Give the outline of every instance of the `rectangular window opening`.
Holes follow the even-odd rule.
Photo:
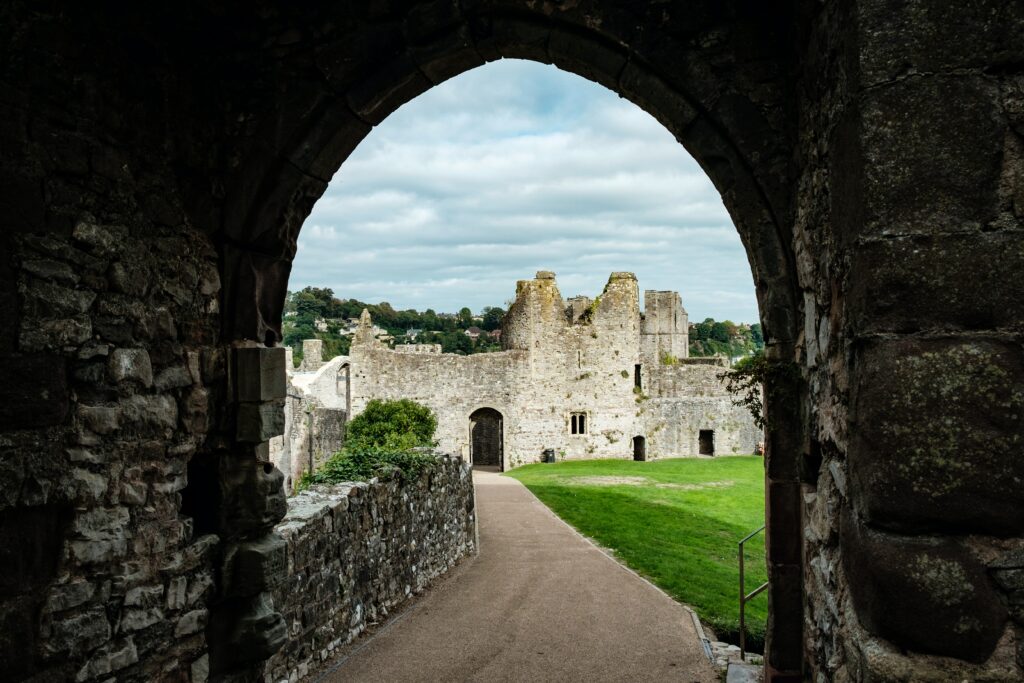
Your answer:
[[[636,364],[634,367],[634,384],[635,388],[642,389],[642,381],[641,364]]]
[[[570,431],[572,435],[586,434],[586,413],[582,412],[574,412],[570,414]]]

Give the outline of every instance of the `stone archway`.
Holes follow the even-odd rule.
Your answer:
[[[492,408],[485,407],[475,410],[469,417],[470,447],[471,463],[475,466],[495,467],[504,470],[504,463],[503,417],[500,412]]]
[[[1019,615],[1007,616],[1024,532],[1019,425],[1024,363],[1020,355],[1024,151],[1020,72],[1024,9],[1008,0],[961,3],[680,1],[539,3],[516,0],[311,2],[176,3],[125,8],[63,3],[57,9],[13,2],[0,13],[0,78],[5,84],[0,131],[0,306],[6,323],[0,335],[0,410],[5,480],[0,508],[0,536],[15,568],[0,592],[0,618],[17,626],[0,646],[18,677],[65,679],[111,666],[116,628],[132,605],[77,603],[53,624],[90,626],[62,631],[39,625],[44,604],[70,605],[51,581],[58,567],[69,588],[99,586],[129,566],[156,591],[223,575],[208,530],[226,546],[264,539],[283,513],[280,473],[266,470],[261,457],[281,398],[273,382],[281,313],[297,231],[331,176],[366,132],[404,102],[455,74],[501,57],[534,58],[600,82],[654,114],[691,152],[719,189],[748,250],[775,381],[766,396],[767,541],[771,582],[766,671],[768,680],[879,678],[914,669],[934,678],[1020,678],[1021,666],[1005,648],[1024,633]],[[140,652],[135,677],[192,661],[200,673],[255,668],[287,631],[261,596],[274,577],[265,577],[211,615],[206,632]],[[185,481],[205,504],[191,521],[180,516]],[[951,593],[933,582],[937,567],[970,589]],[[199,592],[196,605],[167,607],[167,620],[214,603]]]
[[[660,22],[653,12],[640,18],[595,4],[592,10],[608,20],[595,21],[595,14],[548,7],[535,11],[513,1],[461,11],[416,14],[416,25],[409,35],[397,36],[387,55],[362,42],[335,45],[352,66],[328,75],[332,91],[290,92],[287,106],[273,98],[263,120],[267,139],[279,140],[278,164],[269,164],[260,149],[241,182],[228,188],[241,210],[225,215],[225,232],[232,239],[224,245],[225,333],[233,338],[267,341],[277,340],[288,271],[301,225],[330,178],[369,131],[401,105],[448,78],[499,58],[522,58],[548,63],[597,82],[630,100],[659,120],[696,159],[719,191],[746,247],[753,274],[769,359],[790,364],[798,357],[799,326],[804,319],[793,244],[791,195],[793,131],[786,104],[792,99],[783,77],[789,55],[776,52],[789,32],[782,13],[751,18],[758,28],[744,35],[745,48],[774,64],[775,76],[750,83],[745,65],[725,64],[698,48],[661,33],[651,42],[635,22]],[[801,537],[798,458],[805,441],[807,414],[800,401],[772,401],[766,407],[776,429],[766,437],[767,497],[777,499],[769,508],[769,572],[774,579],[768,592],[773,614],[769,628],[786,635],[772,640],[768,659],[776,672],[793,672],[802,667],[802,559],[787,540]],[[805,396],[803,375],[785,374],[787,396]],[[721,21],[716,4],[708,2],[707,10]]]

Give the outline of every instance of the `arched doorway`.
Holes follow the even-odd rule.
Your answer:
[[[503,437],[502,433],[503,419],[501,412],[491,408],[482,408],[473,412],[469,417],[470,425],[471,462],[473,466],[495,467],[503,470]]]
[[[633,461],[646,461],[646,438],[640,435],[633,437]]]

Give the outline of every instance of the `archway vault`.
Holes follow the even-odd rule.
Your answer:
[[[268,107],[254,125],[256,143],[242,153],[238,173],[228,177],[223,229],[225,338],[272,343],[280,339],[281,313],[299,229],[331,177],[370,130],[403,104],[449,78],[500,58],[520,58],[550,64],[601,84],[638,105],[661,122],[692,155],[717,187],[745,245],[753,275],[770,359],[793,361],[802,317],[791,231],[793,125],[787,88],[790,57],[783,48],[791,23],[782,11],[770,16],[754,11],[742,22],[717,3],[690,3],[690,19],[678,35],[649,34],[636,27],[651,24],[653,7],[614,9],[596,3],[583,9],[546,6],[529,10],[514,2],[441,2],[418,6],[393,25],[382,26],[371,38],[337,36],[323,40],[301,64],[277,67],[289,80],[268,93]],[[802,629],[799,486],[796,461],[806,433],[799,401],[769,403],[767,410],[775,428],[766,441],[768,534],[771,611],[768,658],[773,670],[784,673],[800,670]],[[715,31],[724,22],[732,22],[730,36]],[[796,385],[786,395],[804,394]]]

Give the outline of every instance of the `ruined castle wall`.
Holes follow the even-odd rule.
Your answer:
[[[652,397],[660,398],[719,397],[728,397],[723,380],[718,377],[730,369],[727,359],[708,359],[687,359],[682,362],[667,363],[659,361],[646,367],[647,372],[644,393]],[[711,362],[698,362],[706,360]]]
[[[649,369],[646,386],[639,402],[645,433],[648,438],[648,454],[651,458],[699,455],[698,440],[700,430],[714,430],[715,455],[738,454],[751,454],[764,439],[763,431],[757,428],[748,410],[733,404],[733,396],[725,391],[724,383],[718,376],[729,369],[726,359],[686,359],[670,364],[659,361]]]
[[[679,293],[674,291],[661,291],[647,290],[644,294],[644,319],[642,324],[641,351],[645,364],[659,362],[666,356],[677,359],[687,358],[689,354],[689,334],[688,315],[683,306]]]
[[[802,455],[802,490],[786,494],[802,501],[805,585],[806,661],[819,680],[1024,680],[1024,471],[1022,313],[1024,198],[1024,83],[1019,65],[1024,57],[1024,5],[1012,2],[898,4],[872,0],[831,6],[815,21],[808,57],[816,75],[805,83],[810,98],[800,154],[809,162],[799,183],[795,243],[804,302],[801,365],[812,391],[810,441]],[[773,504],[782,505],[783,492],[773,492]]]
[[[348,386],[347,372],[348,357],[339,356],[321,365],[313,372],[293,372],[289,364],[287,398],[285,404],[284,434],[269,439],[269,460],[285,474],[285,491],[293,491],[303,474],[316,469],[343,446],[347,419]],[[312,362],[322,361],[314,356]]]
[[[525,353],[512,351],[470,355],[422,353],[398,353],[383,347],[354,345],[350,353],[352,372],[352,413],[357,416],[371,399],[393,400],[406,398],[428,406],[438,418],[436,437],[439,449],[458,454],[468,454],[469,434],[469,415],[480,407],[492,407],[503,414],[507,426],[515,414],[512,410],[514,390],[517,379],[525,376]]]
[[[188,461],[202,448],[209,424],[208,402],[226,373],[223,351],[216,347],[219,281],[216,254],[207,238],[181,224],[171,229],[130,220],[104,223],[82,213],[67,234],[23,234],[13,244],[19,304],[13,322],[18,352],[3,359],[0,416],[0,512],[0,556],[31,546],[30,561],[2,560],[0,619],[3,625],[0,653],[5,680],[94,680],[151,681],[177,670],[184,680],[205,681],[208,664],[205,629],[215,577],[213,563],[218,537],[197,532],[192,519],[180,513],[182,491],[188,483]]]
[[[644,365],[639,345],[643,336],[636,277],[629,273],[613,273],[600,297],[585,312],[567,310],[552,274],[541,272],[536,279],[518,282],[518,294],[503,325],[506,352],[472,355],[404,353],[390,350],[366,336],[351,350],[353,413],[359,413],[370,399],[408,398],[429,406],[439,418],[437,438],[441,448],[470,456],[469,415],[480,407],[492,407],[502,413],[505,464],[512,467],[540,460],[544,451],[551,448],[563,459],[598,458],[633,458],[632,438],[640,435],[649,439],[649,457],[696,456],[699,429],[714,429],[718,438],[717,453],[750,453],[761,440],[748,413],[733,406],[717,375],[724,370],[721,361]],[[657,293],[669,316],[658,337],[666,342],[680,338],[677,324],[684,313],[677,293]],[[572,414],[585,415],[586,432],[572,434]],[[635,365],[641,364],[642,389],[635,388]],[[658,398],[656,410],[648,398]]]
[[[476,513],[471,472],[464,460],[439,454],[437,468],[410,482],[393,479],[310,489],[290,499],[288,514],[276,529],[287,545],[286,579],[274,593],[274,602],[287,621],[289,636],[284,646],[265,665],[264,674],[269,681],[296,680],[322,664],[338,647],[351,641],[370,624],[378,622],[476,548]]]
[[[647,438],[648,458],[653,459],[667,457],[699,456],[699,434],[701,430],[712,430],[714,434],[714,455],[751,454],[764,439],[763,432],[755,427],[748,410],[734,405],[729,397],[692,397],[684,401],[668,399],[652,399],[641,402],[643,431]]]

